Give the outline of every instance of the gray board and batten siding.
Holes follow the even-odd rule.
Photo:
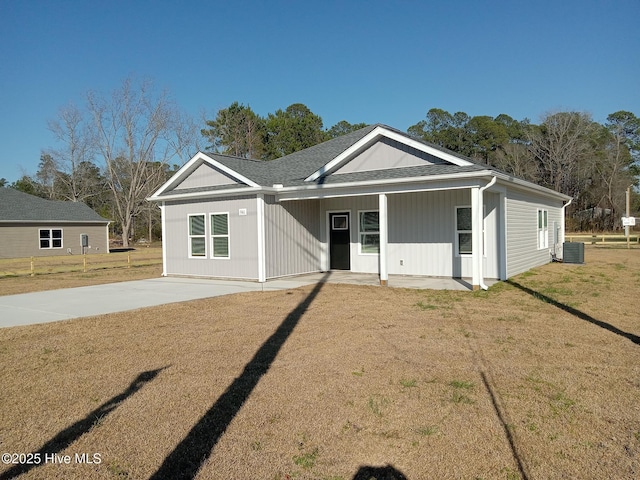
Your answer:
[[[163,241],[172,248],[165,249],[166,260],[165,274],[246,279],[258,280],[258,234],[257,201],[255,195],[246,195],[239,197],[224,197],[213,200],[191,200],[167,201],[164,208],[165,237]],[[216,258],[212,256],[211,223],[211,214],[228,213],[229,258]],[[189,258],[189,215],[205,215],[206,256],[201,258]]]

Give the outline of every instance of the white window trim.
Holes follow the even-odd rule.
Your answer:
[[[47,250],[60,249],[64,248],[64,233],[62,228],[38,228],[38,243],[39,249],[43,250]],[[60,247],[53,247],[53,230],[58,231],[58,229],[61,233],[60,239],[61,243]],[[49,236],[48,240],[49,242],[49,247],[41,247],[41,239],[42,241],[41,232],[43,231],[49,231]]]
[[[471,257],[473,253],[460,253],[459,246],[459,233],[468,233],[472,234],[472,230],[457,230],[457,210],[460,208],[467,208],[471,209],[471,205],[460,205],[455,207],[454,215],[455,237],[455,255],[458,257]],[[482,255],[485,259],[487,256],[487,237],[486,239],[487,231],[486,224],[487,220],[486,211],[486,205],[483,205],[483,217],[482,240]],[[473,218],[472,220],[472,228],[473,226]]]
[[[549,249],[549,218],[548,209],[538,208],[536,218],[536,222],[537,242],[538,250]],[[542,226],[540,226],[540,216],[542,212]],[[545,223],[545,216],[546,218],[546,226]]]
[[[471,257],[473,252],[467,253],[460,253],[459,236],[460,233],[465,233],[472,234],[472,230],[458,230],[457,220],[458,216],[457,211],[463,208],[467,208],[471,210],[471,205],[460,205],[455,207],[454,212],[454,218],[455,240],[455,255],[459,257]],[[472,228],[473,226],[473,217],[472,219]]]
[[[230,215],[228,211],[226,212],[211,212],[209,215],[210,228],[209,232],[211,249],[210,250],[210,258],[214,260],[229,260],[231,257],[230,229]],[[218,234],[214,235],[212,232],[213,224],[211,221],[211,217],[214,215],[227,215],[227,235],[222,235]],[[224,257],[220,256],[214,256],[214,250],[213,246],[214,238],[227,238],[228,255]]]
[[[188,247],[188,258],[193,259],[204,259],[208,258],[207,253],[207,214],[203,213],[195,213],[187,215],[187,225]],[[198,216],[204,216],[204,235],[191,235],[191,225],[190,221],[191,217],[195,217]],[[204,238],[205,242],[205,255],[192,255],[192,238]]]
[[[380,237],[380,229],[376,232],[364,232],[360,231],[361,225],[360,217],[361,213],[374,212],[380,213],[378,209],[367,209],[365,210],[357,210],[358,230],[358,255],[367,256],[379,256],[379,252],[377,253],[372,253],[362,252],[362,233],[369,234],[373,234],[377,233]]]

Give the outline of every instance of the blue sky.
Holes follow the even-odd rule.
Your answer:
[[[385,124],[403,130],[423,119],[430,108],[494,116],[503,112],[519,120],[528,118],[535,123],[548,111],[573,110],[590,112],[602,124],[610,113],[624,109],[640,116],[640,65],[639,0],[437,1],[241,1],[45,0],[0,0],[0,176],[10,181],[36,172],[41,150],[56,146],[46,121],[55,118],[59,109],[71,102],[81,105],[88,89],[107,94],[120,86],[126,77],[151,78],[159,90],[168,89],[179,106],[195,117],[206,111],[211,119],[218,110],[238,100],[263,116],[294,103],[303,103],[322,117],[326,129],[341,120]]]

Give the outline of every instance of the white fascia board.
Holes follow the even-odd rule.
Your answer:
[[[158,201],[161,194],[165,191],[176,185],[189,175],[202,163],[207,163],[213,167],[225,173],[235,179],[252,187],[260,187],[258,184],[206,155],[201,152],[198,152],[186,163],[166,182],[146,200]]]
[[[179,193],[164,195],[160,197],[155,196],[149,197],[145,200],[159,202],[164,201],[188,199],[192,200],[195,199],[212,198],[226,196],[247,194],[252,195],[258,193],[273,193],[273,189],[266,189],[259,187],[245,187],[210,191],[184,193]]]
[[[279,201],[283,201],[316,198],[328,198],[334,196],[353,196],[371,194],[418,191],[430,191],[429,184],[434,186],[433,190],[460,188],[468,188],[473,185],[481,186],[476,180],[493,176],[494,172],[487,170],[482,170],[476,172],[436,175],[425,177],[412,177],[393,179],[341,183],[290,187],[279,189],[275,192]],[[459,181],[461,184],[437,185],[438,182]],[[362,189],[371,189],[370,193],[363,193]],[[420,182],[425,186],[414,187]]]
[[[380,126],[377,127],[364,137],[311,175],[304,180],[307,181],[313,181],[330,171],[338,167],[357,152],[372,143],[378,138],[383,136],[442,159],[458,166],[468,166],[473,164],[473,163],[437,149],[398,133]]]

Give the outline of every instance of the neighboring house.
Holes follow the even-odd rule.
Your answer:
[[[11,188],[0,187],[0,258],[14,258],[36,256],[46,256],[91,253],[108,253],[108,220],[101,217],[84,203],[46,200]]]
[[[474,288],[485,287],[484,278],[504,279],[550,261],[553,253],[561,257],[561,246],[564,240],[564,208],[570,197],[514,177],[451,152],[429,145],[384,125],[371,126],[272,161],[265,162],[215,154],[198,153],[149,199],[160,204],[162,216],[164,275],[178,275],[248,279],[263,282],[270,278],[336,269],[379,274],[381,285],[386,285],[390,274],[444,277],[468,277]]]

